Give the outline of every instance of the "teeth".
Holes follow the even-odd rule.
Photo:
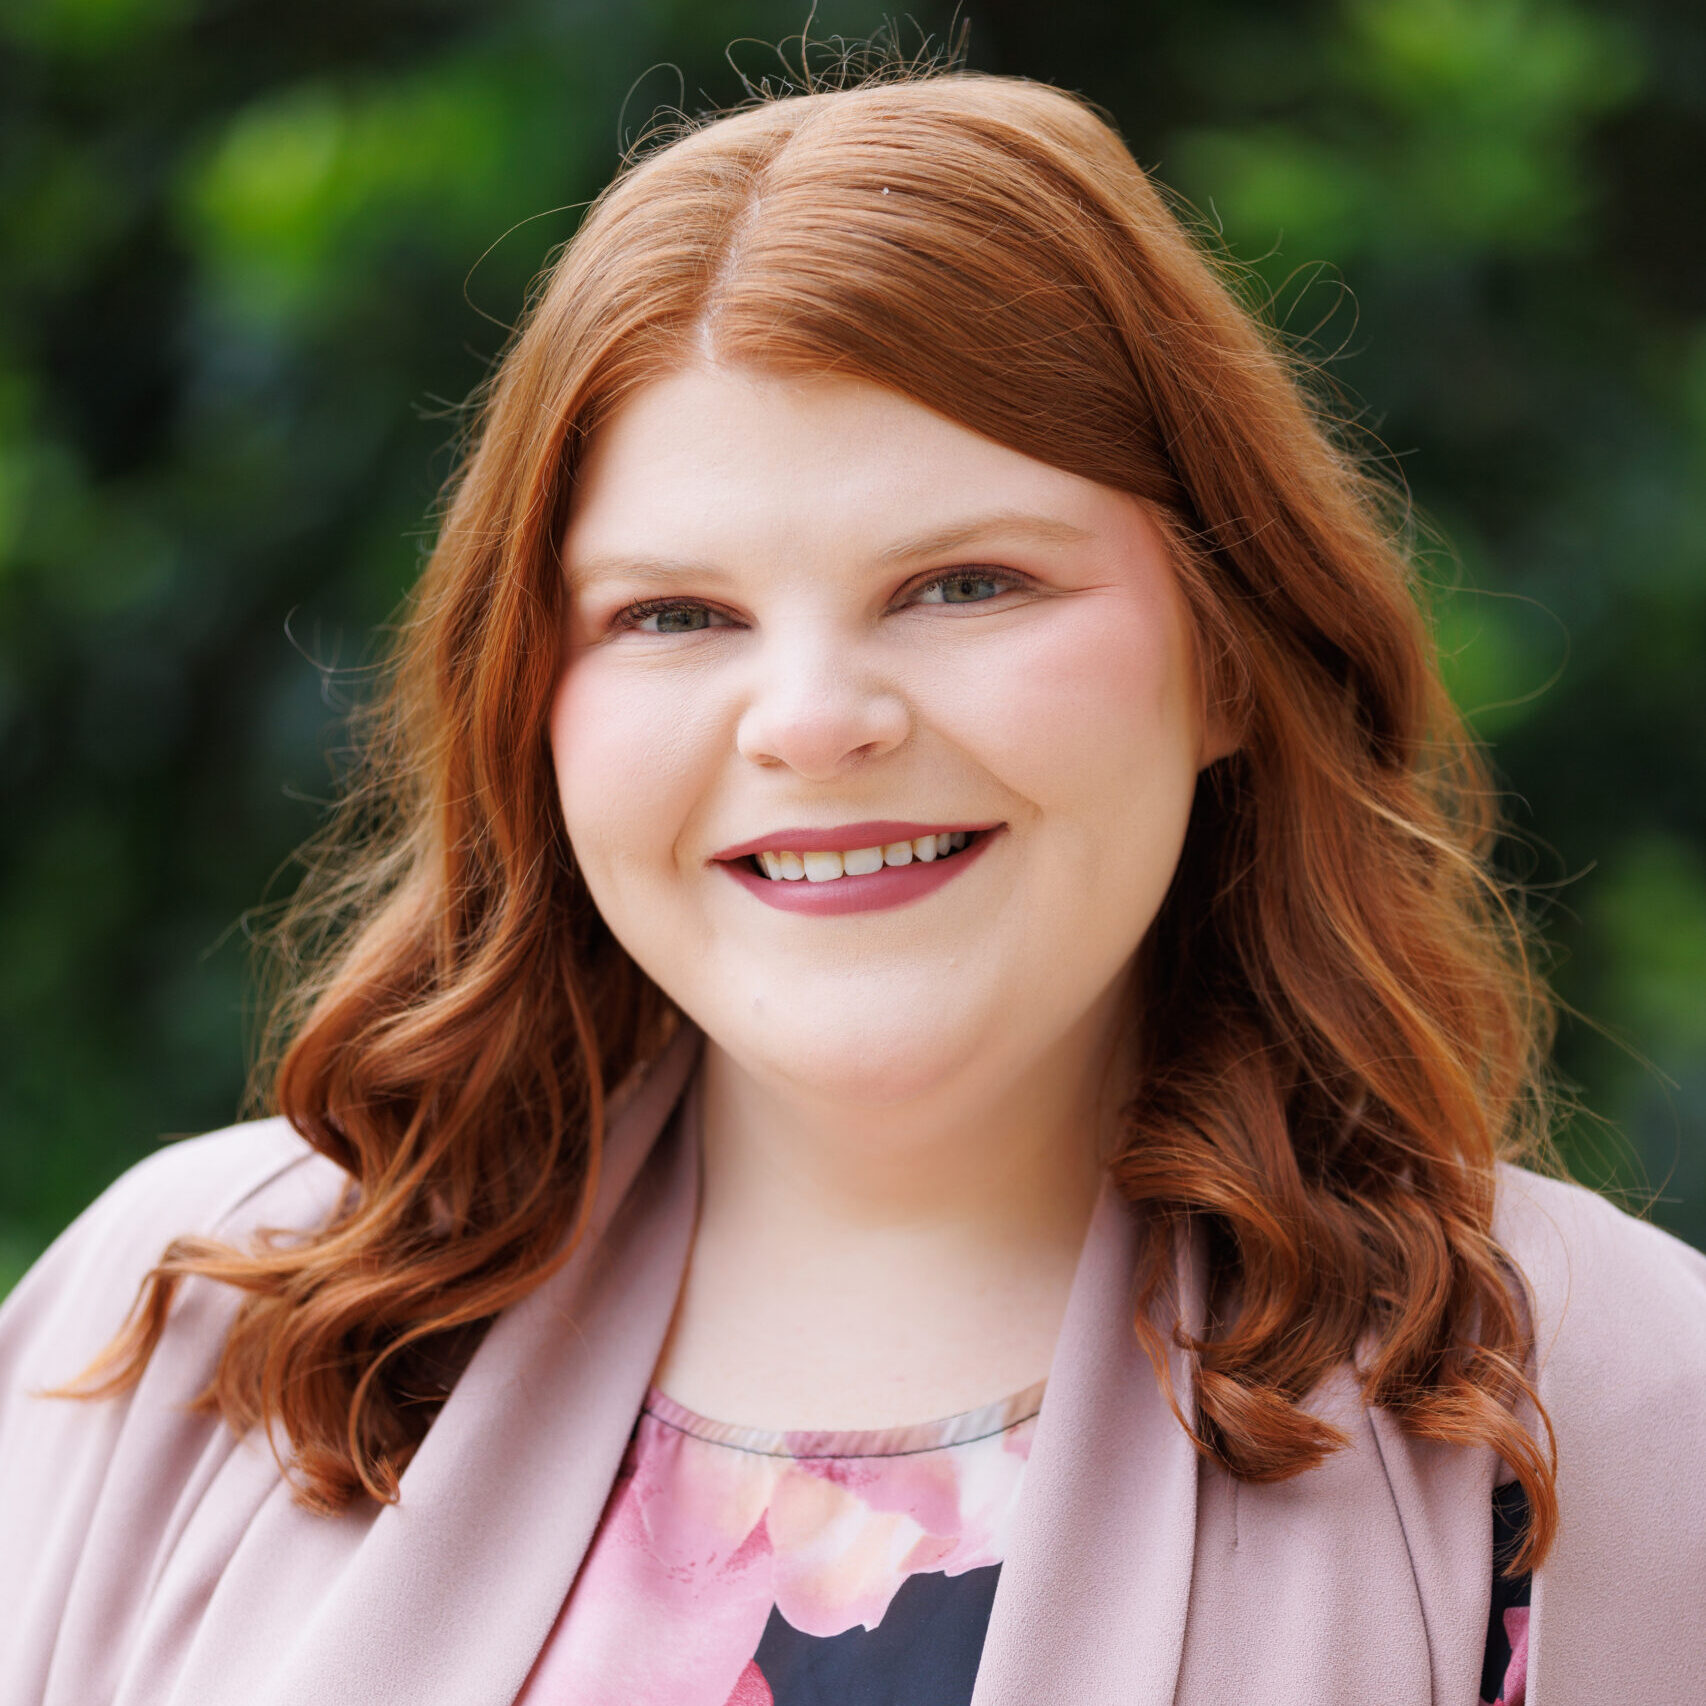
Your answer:
[[[914,861],[929,862],[967,846],[970,832],[943,832],[904,841],[841,852],[829,851],[763,851],[755,856],[760,867],[770,880],[828,882],[846,875],[869,875],[888,867],[904,866]]]

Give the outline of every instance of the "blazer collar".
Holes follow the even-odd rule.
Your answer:
[[[576,1255],[531,1295],[499,1317],[456,1385],[402,1480],[400,1501],[375,1518],[279,1668],[252,1700],[259,1706],[417,1706],[424,1700],[455,1701],[460,1706],[510,1706],[548,1635],[600,1518],[667,1333],[688,1255],[697,1203],[697,1149],[670,1118],[699,1058],[701,1033],[685,1023],[613,1122],[591,1224]]]
[[[1190,1600],[1197,1514],[1198,1463],[1194,1446],[1164,1397],[1156,1370],[1134,1334],[1134,1277],[1145,1224],[1108,1180],[1093,1216],[1068,1302],[994,1605],[972,1706],[1033,1706],[1040,1700],[1067,1700],[1081,1706],[1163,1706],[1174,1699]],[[1175,1273],[1184,1320],[1193,1329],[1201,1322],[1202,1290],[1196,1260],[1186,1251]],[[1192,1390],[1188,1360],[1175,1349],[1169,1355],[1171,1380],[1182,1411],[1190,1413]]]

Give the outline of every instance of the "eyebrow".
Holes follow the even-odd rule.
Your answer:
[[[692,559],[615,556],[597,558],[584,562],[571,561],[565,565],[566,578],[571,588],[578,590],[595,581],[607,579],[634,581],[643,584],[659,583],[664,584],[685,580],[714,580],[723,578],[725,572],[715,563]]]
[[[1095,537],[1090,531],[1055,517],[1037,513],[1006,510],[943,526],[893,542],[876,552],[879,562],[901,564],[960,551],[995,540],[1050,544],[1081,544]],[[700,560],[645,556],[627,557],[620,556],[567,564],[569,584],[578,588],[598,579],[618,578],[645,583],[668,583],[686,579],[720,579],[726,572],[717,564]]]
[[[963,523],[952,524],[904,539],[883,548],[877,555],[885,562],[902,562],[946,554],[997,539],[1049,544],[1081,544],[1094,537],[1090,531],[1055,517],[1030,512],[1007,510],[988,514]]]

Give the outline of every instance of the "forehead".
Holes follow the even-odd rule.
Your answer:
[[[856,380],[776,376],[705,366],[670,375],[639,390],[598,430],[577,476],[564,548],[565,566],[577,585],[599,575],[605,566],[659,553],[719,557],[735,552],[795,559],[852,552],[891,562],[994,530],[1057,546],[1087,541],[1128,517],[1133,500],[983,437],[890,390]]]

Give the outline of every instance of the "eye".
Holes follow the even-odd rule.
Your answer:
[[[638,602],[622,609],[612,621],[612,628],[661,635],[671,635],[701,632],[715,626],[728,625],[727,619],[709,607],[694,601],[658,599]]]
[[[914,594],[914,603],[960,605],[988,602],[995,597],[1022,584],[1020,577],[1008,571],[993,569],[958,569],[926,581]]]

